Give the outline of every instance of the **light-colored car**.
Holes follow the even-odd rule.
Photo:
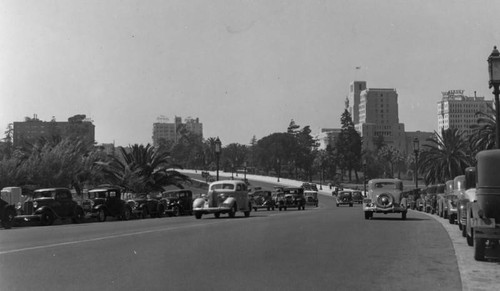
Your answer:
[[[236,212],[240,211],[244,212],[245,217],[249,217],[252,208],[247,185],[244,181],[238,180],[225,180],[213,182],[209,185],[208,194],[196,199],[193,202],[193,213],[197,220],[201,218],[203,214],[213,214],[217,219],[222,214],[227,214],[231,217],[235,217]]]
[[[403,221],[405,220],[407,215],[406,199],[403,195],[403,184],[401,180],[397,179],[373,179],[368,182],[368,193],[363,202],[363,208],[365,219],[371,219],[374,213],[381,213],[385,214],[392,213],[401,213]]]

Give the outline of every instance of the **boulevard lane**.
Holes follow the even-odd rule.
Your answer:
[[[333,198],[321,196],[320,208],[308,208],[304,211],[254,211],[248,219],[239,213],[236,219],[204,217],[200,220],[185,217],[91,223],[76,225],[66,224],[47,227],[24,227],[0,231],[0,282],[3,290],[195,290],[333,290],[461,290],[457,264],[449,237],[435,220],[419,213],[409,213],[407,221],[401,221],[399,215],[376,216],[372,221],[364,220],[361,207],[335,207]]]

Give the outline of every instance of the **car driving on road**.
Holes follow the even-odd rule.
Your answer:
[[[381,213],[385,214],[394,213],[401,213],[403,221],[405,220],[407,215],[406,200],[403,196],[403,184],[401,180],[397,179],[373,179],[368,182],[368,193],[366,198],[363,203],[363,208],[365,219],[371,219],[375,213]]]

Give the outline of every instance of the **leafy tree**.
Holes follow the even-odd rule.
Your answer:
[[[135,144],[128,149],[120,147],[118,156],[113,156],[109,162],[99,162],[98,164],[102,166],[105,176],[109,183],[116,184],[130,191],[138,193],[148,193],[154,191],[162,191],[164,186],[173,185],[183,189],[182,182],[190,181],[188,177],[174,170],[169,169],[173,166],[169,162],[170,157],[168,153],[161,151],[147,143],[147,146]]]
[[[471,125],[472,133],[469,139],[471,148],[474,155],[483,150],[491,149],[495,148],[496,130],[496,119],[495,114],[493,108],[489,107],[486,113],[481,112],[477,112],[476,115],[477,119],[476,124]]]
[[[362,148],[362,140],[360,134],[355,129],[355,128],[350,114],[346,107],[341,117],[341,130],[335,144],[337,149],[337,159],[343,177],[344,172],[347,171],[349,180],[352,180],[351,172],[355,171],[356,180],[359,180],[357,171],[361,168]]]
[[[468,144],[463,132],[455,128],[443,130],[440,135],[435,132],[434,138],[428,138],[423,146],[424,150],[420,154],[418,161],[418,171],[423,174],[426,185],[433,184],[442,183],[464,173],[465,168],[473,164],[473,160],[470,155]]]

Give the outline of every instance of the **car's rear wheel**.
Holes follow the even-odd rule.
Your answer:
[[[371,219],[370,218],[372,217],[372,213],[367,211],[364,212],[365,220]]]
[[[195,215],[196,220],[197,219],[201,219],[202,217],[202,213],[196,212]]]
[[[472,246],[470,247],[474,246],[473,230],[472,228],[471,231],[471,235],[470,235],[466,233],[466,239],[468,246]]]
[[[125,207],[121,216],[122,219],[128,221],[126,220],[130,220],[131,216],[131,209],[129,207]]]
[[[6,229],[10,229],[12,226],[14,219],[15,215],[16,217],[16,212],[14,209],[10,208],[5,208],[4,211],[4,216],[0,219],[2,219],[1,223],[4,228]]]
[[[98,210],[97,218],[98,222],[104,222],[106,219],[106,215],[104,209],[102,209],[102,208]]]
[[[349,207],[353,207],[353,204],[351,203],[350,202]]]
[[[214,213],[214,217],[217,218],[221,217],[220,216],[220,213],[218,212],[216,213]]]
[[[234,218],[236,213],[236,210],[237,208],[235,204],[233,207],[232,206],[228,214],[228,215],[230,218]]]
[[[480,261],[484,261],[485,259],[485,255],[486,239],[482,238],[475,238],[474,247],[475,253],[474,251],[474,256],[475,260]]]

